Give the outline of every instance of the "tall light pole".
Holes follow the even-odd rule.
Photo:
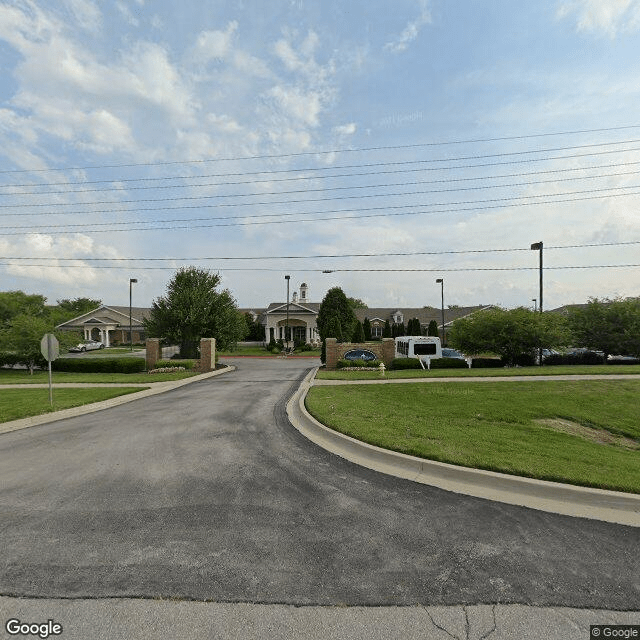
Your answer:
[[[289,293],[290,275],[285,275],[285,279],[287,284],[287,299],[286,314],[285,339],[285,354],[287,350],[288,335],[289,333]]]
[[[130,351],[133,351],[132,323],[132,284],[137,283],[137,279],[130,278],[129,282],[130,288],[130,293],[129,316],[129,327],[130,347]]]
[[[534,303],[534,312],[538,311],[537,310],[537,300],[538,299],[534,298],[532,300]]]
[[[445,333],[444,310],[444,297],[443,290],[444,282],[443,278],[437,278],[436,283],[441,283],[441,309],[442,331],[442,344],[444,347],[445,341]]]
[[[530,250],[539,250],[539,311],[541,315],[543,311],[543,242],[541,241],[536,243],[531,244]],[[543,366],[542,357],[542,343],[540,343],[539,348],[539,366]]]

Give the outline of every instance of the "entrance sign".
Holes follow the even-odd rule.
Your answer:
[[[343,359],[348,360],[363,360],[368,361],[377,360],[378,356],[371,351],[364,349],[353,349],[348,351],[343,355]]]
[[[49,384],[49,398],[51,407],[53,407],[52,379],[51,362],[59,357],[59,343],[56,337],[52,333],[48,333],[41,339],[41,352],[43,356],[48,362]]]

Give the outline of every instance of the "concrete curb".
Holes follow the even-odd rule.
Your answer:
[[[3,423],[0,423],[0,434],[6,433],[27,428],[99,411],[172,390],[191,383],[218,376],[236,369],[228,364],[226,368],[175,381],[149,383],[144,390],[98,402],[80,406]],[[108,383],[91,385],[77,385],[71,382],[69,386],[114,387]],[[133,383],[129,386],[126,383],[118,386],[131,387],[143,385],[145,383]],[[33,385],[20,385],[21,388],[33,388]],[[62,384],[57,385],[53,384],[54,388],[63,388]]]
[[[458,493],[565,515],[587,518],[640,527],[640,495],[596,489],[533,479],[441,463],[399,453],[373,446],[337,432],[321,424],[307,412],[304,402],[317,368],[307,375],[297,391],[287,403],[287,413],[292,424],[306,437],[322,448],[362,466],[387,474]]]

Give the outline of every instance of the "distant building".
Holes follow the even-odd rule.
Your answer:
[[[272,302],[265,308],[248,308],[238,309],[243,313],[247,313],[264,328],[264,341],[285,340],[285,329],[288,323],[294,341],[315,344],[319,342],[320,338],[317,326],[317,317],[321,302],[309,302],[309,289],[307,283],[302,283],[289,302]],[[86,339],[100,340],[107,346],[130,343],[129,328],[129,307],[103,305],[98,308],[61,324],[57,328],[68,331],[81,331]],[[361,323],[366,318],[370,320],[372,339],[381,338],[386,320],[391,325],[407,324],[412,318],[418,318],[424,335],[431,321],[435,320],[441,334],[442,330],[442,310],[434,307],[383,307],[374,308],[355,309],[354,313]],[[455,320],[492,307],[492,305],[478,305],[466,307],[453,307],[444,309],[445,332]],[[132,324],[133,342],[141,342],[146,339],[143,320],[150,315],[151,308],[134,307],[132,311]]]
[[[139,343],[146,339],[143,320],[149,316],[150,308],[132,307],[131,312],[132,341],[129,332],[130,323],[129,316],[129,307],[103,305],[96,309],[58,325],[57,328],[64,331],[78,331],[82,332],[85,340],[96,340],[101,342],[107,347],[119,344]]]

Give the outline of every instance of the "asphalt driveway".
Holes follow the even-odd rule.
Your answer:
[[[284,402],[312,365],[311,360],[237,359],[237,371],[122,406],[68,420],[0,435],[0,595],[77,598],[116,597],[181,598],[225,602],[372,605],[519,603],[543,606],[635,610],[640,600],[640,529],[546,513],[465,496],[385,476],[356,466],[319,449],[288,425]]]

